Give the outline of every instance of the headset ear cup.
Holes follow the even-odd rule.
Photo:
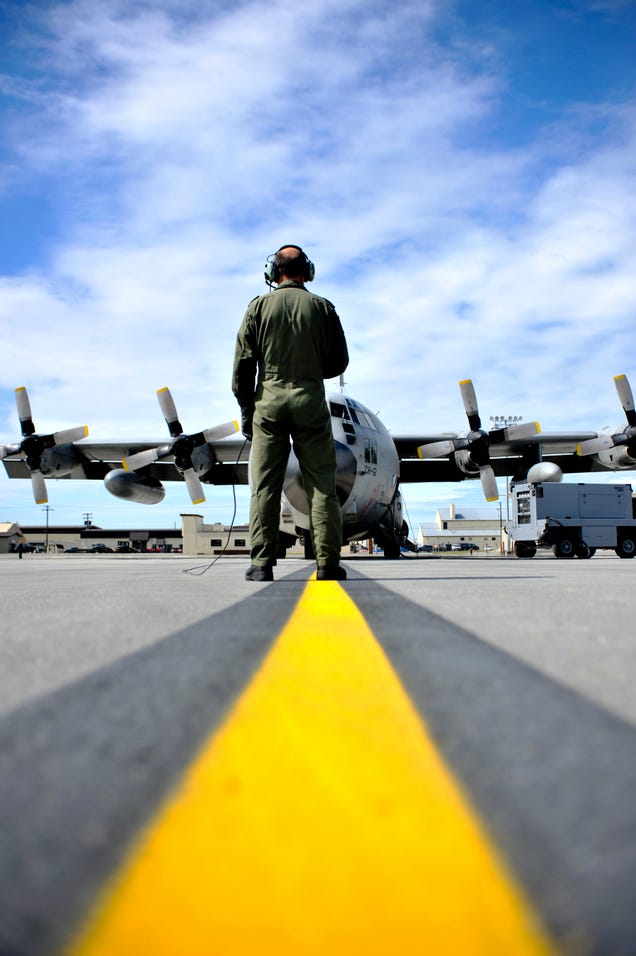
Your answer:
[[[266,263],[264,269],[264,276],[267,283],[279,284],[280,273],[272,257]]]
[[[305,281],[310,282],[314,281],[315,273],[315,267],[313,262],[306,257]]]

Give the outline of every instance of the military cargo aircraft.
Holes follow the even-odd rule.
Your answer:
[[[479,477],[487,501],[498,499],[496,476],[510,476],[514,482],[558,480],[565,474],[636,469],[636,415],[631,387],[625,375],[618,375],[614,381],[628,423],[609,430],[542,433],[537,422],[523,422],[487,430],[483,428],[471,379],[460,382],[460,392],[468,421],[468,431],[412,435],[392,435],[374,412],[347,395],[341,380],[340,390],[327,393],[337,454],[337,490],[342,508],[344,542],[372,538],[384,551],[385,557],[398,557],[402,548],[413,550],[404,516],[400,485],[416,482],[451,482]],[[15,389],[22,438],[17,443],[0,446],[0,455],[10,478],[30,478],[36,503],[47,502],[46,478],[102,480],[109,492],[119,498],[151,505],[164,499],[164,481],[184,480],[193,504],[205,501],[203,486],[249,483],[249,443],[236,435],[239,426],[234,420],[193,434],[185,434],[169,389],[159,389],[157,395],[170,435],[168,442],[138,441],[102,442],[87,439],[88,431],[85,425],[46,435],[36,433],[26,388]],[[311,554],[308,507],[299,464],[291,448],[281,504],[281,549],[302,537],[308,558]]]

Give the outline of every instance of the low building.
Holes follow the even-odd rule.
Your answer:
[[[503,532],[499,510],[487,507],[458,509],[452,501],[448,507],[437,509],[435,522],[431,524],[420,524],[417,537],[417,546],[423,550],[443,551],[450,550],[470,550],[471,546],[476,550],[487,552],[500,552],[503,548]]]
[[[103,529],[93,525],[65,526],[28,526],[22,529],[27,542],[49,552],[65,552],[71,549],[82,551],[105,549],[116,551],[128,550],[132,552],[163,551],[182,551],[182,529],[158,529],[140,530],[118,529]]]
[[[20,544],[26,543],[26,539],[24,534],[19,525],[15,523],[0,523],[0,554],[4,554],[16,552]]]

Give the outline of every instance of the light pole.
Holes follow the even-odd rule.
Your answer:
[[[512,425],[517,425],[523,421],[523,416],[498,415],[496,416],[490,416],[490,421],[494,424],[491,426],[495,429],[504,429]],[[510,485],[508,477],[506,475],[506,517],[508,522],[510,518],[510,503],[509,499]]]
[[[517,425],[523,421],[523,416],[517,415],[498,415],[494,416],[490,416],[490,420],[494,429],[504,429],[512,425]],[[508,523],[510,519],[510,483],[508,475],[506,476],[506,519]],[[503,527],[501,532],[502,552],[503,550]],[[502,524],[501,509],[500,504],[500,521]]]
[[[45,545],[45,552],[48,553],[49,543],[49,513],[54,509],[47,504],[44,508],[46,515],[46,522]]]

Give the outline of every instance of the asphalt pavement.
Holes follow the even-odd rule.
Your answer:
[[[0,948],[1,956],[48,956],[68,946],[133,842],[194,759],[204,741],[219,728],[266,661],[302,595],[312,567],[300,559],[280,561],[273,584],[245,582],[246,559],[223,558],[214,564],[188,556],[30,555],[0,557],[4,613],[0,649]],[[474,555],[410,556],[394,562],[356,556],[344,562],[350,577],[341,587],[362,614],[437,748],[542,921],[557,951],[581,954],[636,954],[636,654],[634,637],[636,564],[602,552],[590,560],[514,559]]]

